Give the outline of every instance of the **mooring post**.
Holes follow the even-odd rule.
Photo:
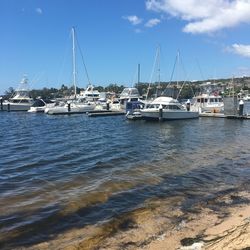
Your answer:
[[[1,96],[0,99],[1,111],[3,111],[3,100]]]
[[[189,98],[186,103],[186,107],[187,111],[190,111],[190,106],[191,104]]]
[[[243,116],[244,105],[244,101],[242,100],[240,100],[239,105],[239,116]]]
[[[161,104],[160,103],[159,110],[159,121],[162,121],[163,119],[163,109]]]

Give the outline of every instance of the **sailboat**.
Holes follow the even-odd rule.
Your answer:
[[[159,96],[151,102],[151,103],[141,110],[141,114],[143,119],[146,120],[157,120],[161,121],[166,120],[172,120],[189,119],[198,118],[200,114],[196,111],[191,111],[190,108],[190,102],[187,103],[186,107],[185,107],[176,99],[172,97],[168,96]],[[179,60],[179,51],[176,58],[176,61]],[[160,79],[159,82],[158,86],[160,86]],[[172,73],[171,80],[172,78],[173,74]],[[177,63],[175,62],[174,66]],[[178,86],[178,82],[177,80],[177,84]],[[168,83],[170,84],[171,81]]]
[[[86,101],[86,100],[81,98],[77,99],[76,90],[76,62],[75,43],[75,30],[73,26],[72,28],[72,44],[73,72],[73,77],[74,95],[74,99],[72,100],[68,100],[65,104],[61,104],[57,106],[45,108],[45,113],[50,115],[63,114],[76,114],[89,112],[94,110],[96,106],[97,105],[93,102]]]

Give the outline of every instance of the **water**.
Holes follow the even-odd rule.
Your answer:
[[[205,118],[159,123],[126,121],[124,117],[112,117],[90,118],[84,115],[60,116],[49,116],[42,114],[31,114],[24,112],[16,113],[0,112],[1,127],[0,134],[1,141],[0,164],[0,247],[8,249],[14,247],[27,246],[52,239],[71,229],[78,229],[102,224],[124,214],[143,208],[148,208],[157,201],[180,197],[178,205],[185,209],[189,209],[196,200],[201,200],[223,190],[236,189],[250,181],[250,146],[249,142],[250,120],[234,120]]]

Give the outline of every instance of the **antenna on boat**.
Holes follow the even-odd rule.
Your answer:
[[[74,91],[75,99],[76,97],[76,61],[75,46],[75,30],[73,26],[72,29],[72,42],[73,42],[72,46],[73,58],[72,56],[73,64],[73,79]]]

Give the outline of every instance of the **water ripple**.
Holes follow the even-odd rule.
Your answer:
[[[236,187],[250,180],[250,147],[247,135],[250,131],[249,121],[201,118],[197,120],[177,121],[162,123],[140,122],[128,122],[122,117],[104,117],[92,119],[84,115],[63,116],[32,115],[24,113],[16,113],[0,112],[1,122],[2,127],[0,133],[1,141],[0,162],[0,230],[2,234],[0,242],[4,242],[9,246],[16,246],[32,242],[38,242],[72,227],[97,224],[110,219],[120,214],[142,207],[148,206],[149,200],[180,196],[187,201],[182,204],[187,207],[197,199],[202,199],[205,194],[229,188]]]

